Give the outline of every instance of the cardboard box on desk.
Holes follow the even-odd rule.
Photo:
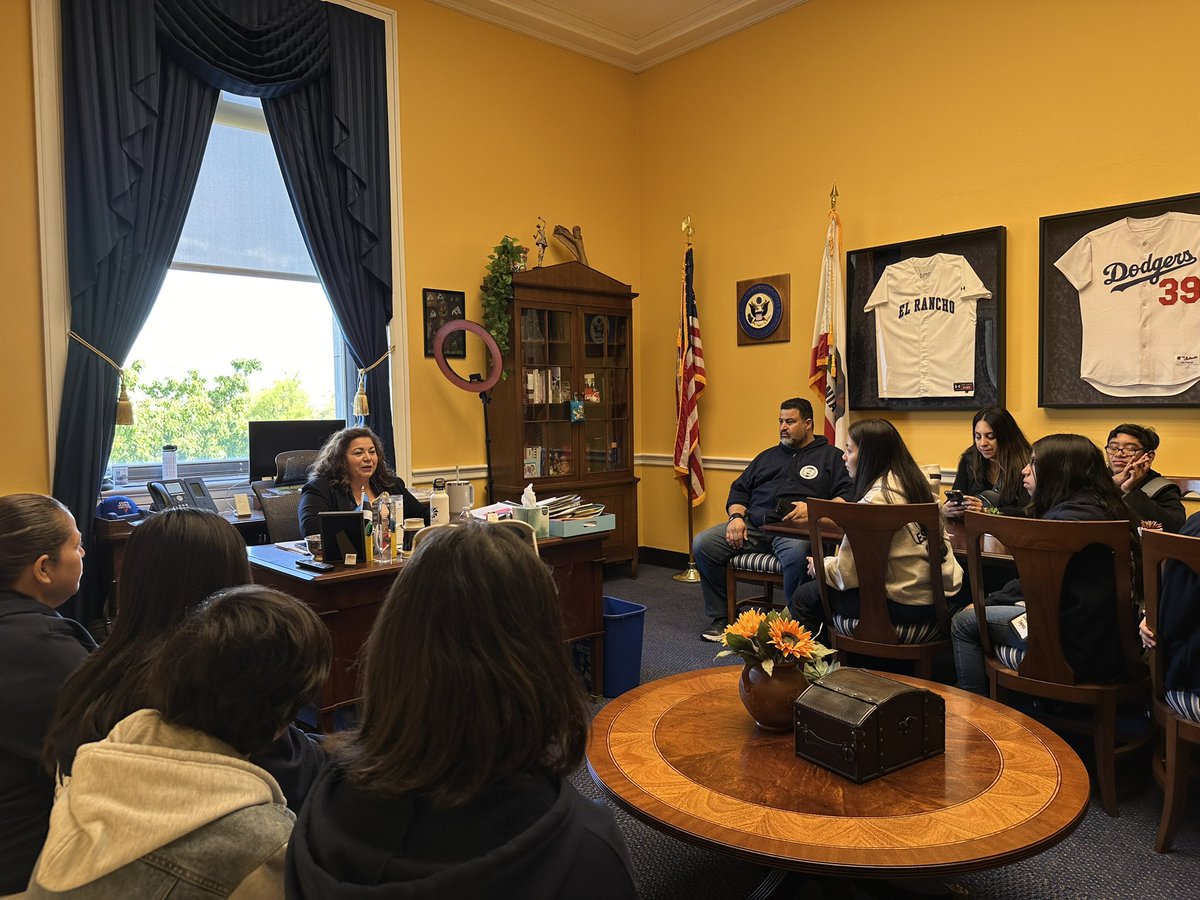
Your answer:
[[[795,753],[860,784],[945,751],[945,702],[940,696],[926,689],[915,687],[859,669],[841,667],[810,686],[795,700]]]
[[[570,537],[592,533],[613,531],[615,527],[615,514],[603,514],[593,518],[585,519],[551,519],[549,524],[551,537]]]

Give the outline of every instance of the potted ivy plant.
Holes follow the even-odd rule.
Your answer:
[[[481,287],[483,314],[483,325],[496,341],[503,358],[507,358],[510,348],[510,334],[514,293],[512,281],[513,273],[524,269],[528,249],[520,244],[511,236],[505,235],[490,255]],[[502,376],[507,377],[508,372],[506,368]]]

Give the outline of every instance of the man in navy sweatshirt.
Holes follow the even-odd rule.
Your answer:
[[[727,622],[726,562],[734,555],[745,552],[772,552],[778,559],[784,574],[783,597],[790,597],[800,583],[808,579],[806,558],[810,553],[809,541],[778,535],[768,535],[760,530],[764,524],[781,521],[785,516],[791,521],[806,522],[803,501],[809,498],[850,500],[852,485],[841,451],[813,432],[813,409],[808,400],[792,398],[782,402],[779,415],[779,443],[757,455],[731,486],[726,506],[727,522],[712,526],[695,537],[693,553],[701,578],[705,615],[712,623],[701,635],[702,639],[719,642]]]

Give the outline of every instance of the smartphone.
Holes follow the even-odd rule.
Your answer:
[[[946,503],[961,504],[964,502],[964,493],[960,490],[952,490],[947,491],[946,498]]]
[[[295,561],[295,566],[314,571],[321,573],[333,571],[336,567],[332,564],[314,560],[303,559]]]

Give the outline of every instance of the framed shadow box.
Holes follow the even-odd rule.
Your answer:
[[[848,405],[853,410],[973,410],[991,405],[1004,406],[1004,314],[1006,230],[1001,226],[847,252],[847,362],[849,374]]]
[[[1139,406],[1192,407],[1200,403],[1200,193],[1057,215],[1040,218],[1039,363],[1039,405],[1050,408]]]

